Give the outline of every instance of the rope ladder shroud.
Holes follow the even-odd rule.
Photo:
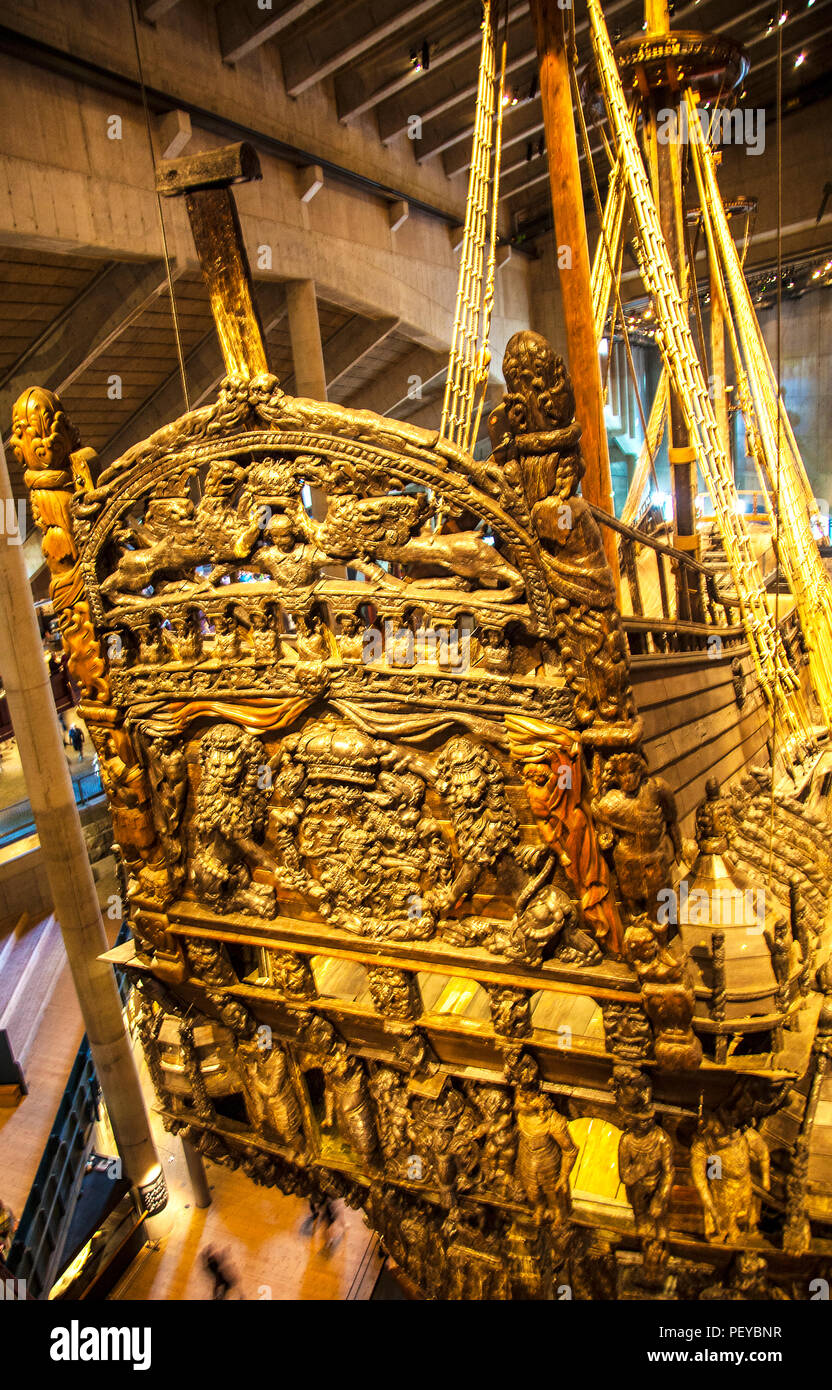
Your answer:
[[[652,192],[629,121],[625,97],[606,27],[597,0],[587,0],[593,49],[609,119],[622,165],[638,236],[636,245],[640,274],[655,304],[659,342],[671,385],[680,402],[698,462],[710,494],[727,559],[730,566],[757,675],[771,707],[775,724],[779,716],[785,726],[787,754],[800,758],[813,742],[811,728],[797,677],[791,667],[780,635],[769,610],[762,576],[742,521],[732,468],[722,446],[714,412],[662,232]]]
[[[753,453],[768,511],[772,514],[772,496],[776,494],[780,520],[779,557],[796,604],[807,647],[811,680],[827,725],[832,719],[832,583],[822,562],[812,530],[811,515],[816,510],[813,497],[809,508],[810,487],[799,453],[783,426],[788,419],[761,336],[748,288],[718,188],[713,152],[701,129],[692,92],[685,93],[694,167],[712,263],[717,267],[717,277],[737,368],[740,402],[752,433]],[[730,291],[736,328],[728,308],[723,275]]]

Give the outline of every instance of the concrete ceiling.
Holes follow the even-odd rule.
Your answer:
[[[479,53],[481,8],[477,0],[377,0],[344,4],[331,0],[275,0],[271,10],[258,12],[236,0],[219,0],[216,9],[219,48],[226,62],[243,63],[263,43],[279,48],[286,91],[293,97],[330,83],[338,121],[348,126],[373,113],[382,145],[407,139],[415,115],[421,120],[421,137],[413,142],[417,163],[437,162],[464,193],[470,158]],[[825,92],[832,69],[832,0],[763,0],[689,0],[671,7],[673,27],[717,32],[742,43],[752,66],[741,97],[744,107],[771,107],[776,99],[778,18],[783,13],[783,108],[785,113]],[[527,0],[505,0],[496,9],[506,27],[508,105],[505,112],[502,199],[510,232],[535,231],[550,215],[541,105],[537,92],[537,60]],[[603,7],[611,35],[617,39],[640,33],[643,22],[642,0],[609,0]],[[586,71],[591,49],[583,6],[576,5],[576,35],[581,78]],[[592,113],[588,121],[599,183],[607,184],[607,166]],[[591,184],[585,169],[585,197],[590,198]]]
[[[85,446],[95,448],[104,465],[186,410],[166,277],[162,262],[119,262],[0,247],[0,415],[7,435],[14,401],[26,387],[35,383],[57,391]],[[397,319],[368,317],[317,299],[329,399],[411,419],[433,405],[438,425],[447,356],[421,346],[401,331]],[[205,286],[197,276],[184,274],[174,280],[174,294],[191,409],[214,397],[224,371]],[[284,286],[276,281],[258,281],[255,287],[270,367],[290,393],[294,388],[294,373]],[[15,496],[25,493],[20,473],[10,453],[7,458]],[[423,384],[414,395],[414,376]]]

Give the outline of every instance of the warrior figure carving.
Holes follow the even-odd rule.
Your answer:
[[[635,914],[643,908],[655,920],[658,910],[657,893],[669,883],[672,867],[682,854],[682,842],[673,794],[662,780],[649,775],[646,761],[640,751],[612,754],[603,770],[600,794],[592,803],[592,812],[599,827],[599,840],[603,849],[611,849],[621,896],[630,911]]]
[[[240,1074],[250,1118],[254,1126],[268,1136],[272,1136],[295,1152],[303,1151],[304,1140],[301,1108],[291,1080],[286,1054],[278,1044],[263,1050],[260,1035],[246,1040],[238,1039],[236,1051],[241,1063]]]

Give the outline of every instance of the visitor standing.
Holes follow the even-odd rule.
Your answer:
[[[85,742],[83,730],[77,724],[73,724],[68,731],[69,740],[73,748],[78,755],[79,761],[83,759],[84,742]]]

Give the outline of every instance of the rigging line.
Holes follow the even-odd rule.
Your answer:
[[[496,107],[492,122],[493,130],[493,165],[491,218],[489,247],[485,277],[485,289],[482,306],[481,344],[479,354],[478,374],[473,387],[474,393],[479,387],[479,400],[476,405],[473,423],[469,420],[463,446],[468,452],[477,441],[484,404],[488,389],[491,357],[489,345],[491,324],[495,295],[496,255],[498,237],[499,195],[502,148],[502,132],[507,54],[507,8],[501,50],[500,70],[496,94]]]
[[[699,234],[702,223],[701,217],[697,223],[695,243],[691,245],[690,229],[687,220],[683,218],[683,234],[688,263],[689,303],[692,298],[702,363],[708,364],[708,358],[706,350],[700,300],[699,297],[695,272],[695,260],[698,248]]]
[[[137,69],[142,99],[149,150],[154,176],[154,187],[170,301],[171,313],[184,401],[186,411],[190,411],[190,399],[187,382],[184,354],[175,297],[170,257],[160,194],[155,187],[156,163],[152,134],[152,127],[142,64],[135,9],[136,0],[128,0],[136,57]]]
[[[642,401],[627,327],[620,295],[620,286],[615,276],[615,269],[603,218],[603,212],[594,164],[591,158],[589,136],[578,88],[574,62],[570,61],[568,65],[591,182],[596,213],[599,223],[605,251],[611,276],[614,295],[614,307],[620,316],[627,360],[640,420],[649,458],[651,474],[657,493],[659,489],[652,447],[649,438],[648,424]],[[577,58],[574,24],[574,10],[570,6],[570,59]]]
[[[607,360],[602,386],[605,403],[607,397],[612,358],[612,346],[617,324],[618,308],[618,303],[614,302],[611,313],[609,326],[607,334],[608,340],[608,347]],[[620,283],[620,277],[623,264],[624,246],[623,236],[619,242],[615,272],[616,278],[616,283]]]

